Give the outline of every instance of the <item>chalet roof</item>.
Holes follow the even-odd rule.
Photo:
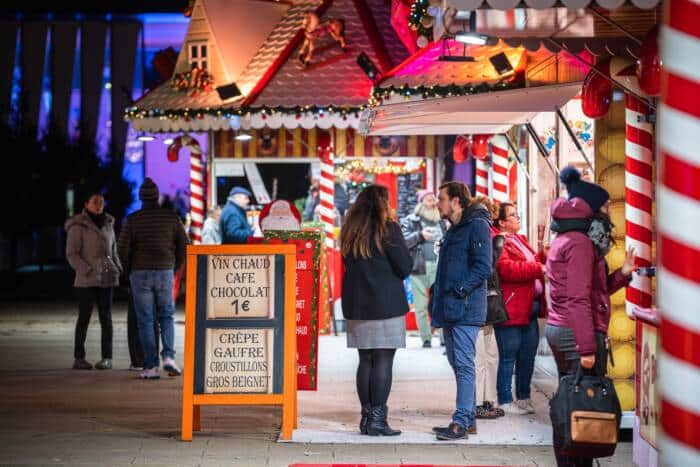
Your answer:
[[[309,127],[316,125],[322,126],[355,127],[360,118],[358,112],[366,103],[373,84],[356,63],[358,54],[366,53],[382,71],[387,71],[409,55],[389,24],[390,6],[383,0],[341,0],[301,1],[292,5],[263,2],[256,0],[243,0],[244,8],[230,8],[232,0],[197,0],[186,41],[207,37],[213,46],[211,72],[214,76],[216,86],[235,82],[245,97],[223,102],[215,91],[205,92],[198,95],[176,90],[167,82],[142,97],[128,113],[136,129],[146,131],[169,131],[235,128],[239,126],[259,128],[264,126]],[[297,58],[304,36],[302,28],[303,15],[309,11],[316,11],[322,21],[337,18],[343,20],[347,47],[344,52],[328,34],[317,40],[311,65],[304,69]],[[252,36],[243,41],[236,41],[228,24],[233,17],[244,32],[237,35]],[[186,49],[182,47],[175,72],[185,71],[188,65]],[[253,19],[263,13],[270,17],[252,29]],[[248,64],[240,68],[245,58]],[[262,31],[267,31],[261,42]],[[318,107],[324,112],[319,116]]]

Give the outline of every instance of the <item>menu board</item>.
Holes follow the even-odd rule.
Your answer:
[[[284,258],[280,255],[242,255],[213,254],[198,256],[198,270],[205,272],[198,277],[197,290],[198,301],[197,308],[195,376],[194,393],[208,394],[221,393],[233,394],[244,393],[272,394],[279,392],[281,385],[279,374],[276,370],[281,358],[282,346],[282,312],[280,308],[283,300]]]
[[[397,216],[400,218],[404,218],[413,212],[417,203],[416,195],[418,191],[422,189],[424,185],[423,174],[421,171],[410,173],[397,175]]]

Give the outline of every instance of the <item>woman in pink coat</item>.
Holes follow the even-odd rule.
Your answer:
[[[559,176],[568,189],[568,199],[558,198],[552,206],[552,231],[557,233],[547,257],[546,274],[550,287],[550,305],[545,333],[555,359],[560,377],[575,372],[580,364],[583,368],[592,369],[599,375],[604,375],[607,368],[607,331],[610,318],[610,295],[629,283],[634,267],[634,251],[630,249],[622,267],[609,274],[605,257],[612,245],[612,225],[608,211],[609,194],[602,187],[582,180],[579,172],[574,167],[566,167]],[[592,466],[592,458],[576,458],[564,455],[554,446],[558,466]]]

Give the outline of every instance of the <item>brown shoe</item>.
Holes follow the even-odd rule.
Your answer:
[[[477,433],[477,427],[474,425],[467,428],[467,434],[470,435],[476,435]]]

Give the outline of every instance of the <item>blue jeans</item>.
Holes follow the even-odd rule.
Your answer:
[[[512,379],[515,366],[516,386],[516,396],[518,400],[529,399],[531,394],[530,389],[539,339],[539,329],[536,317],[529,325],[521,326],[495,326],[496,339],[499,352],[499,363],[497,373],[497,391],[499,404],[513,403],[512,388]]]
[[[447,358],[455,374],[457,388],[456,409],[451,420],[466,428],[476,426],[475,414],[476,410],[476,392],[475,347],[480,326],[455,326],[443,328]]]
[[[175,353],[174,346],[174,321],[173,284],[174,274],[173,270],[134,270],[130,275],[131,290],[137,317],[138,330],[144,354],[144,368],[148,369],[160,367],[154,331],[154,318],[157,319],[160,329],[162,348],[161,357],[166,358],[174,358]]]

